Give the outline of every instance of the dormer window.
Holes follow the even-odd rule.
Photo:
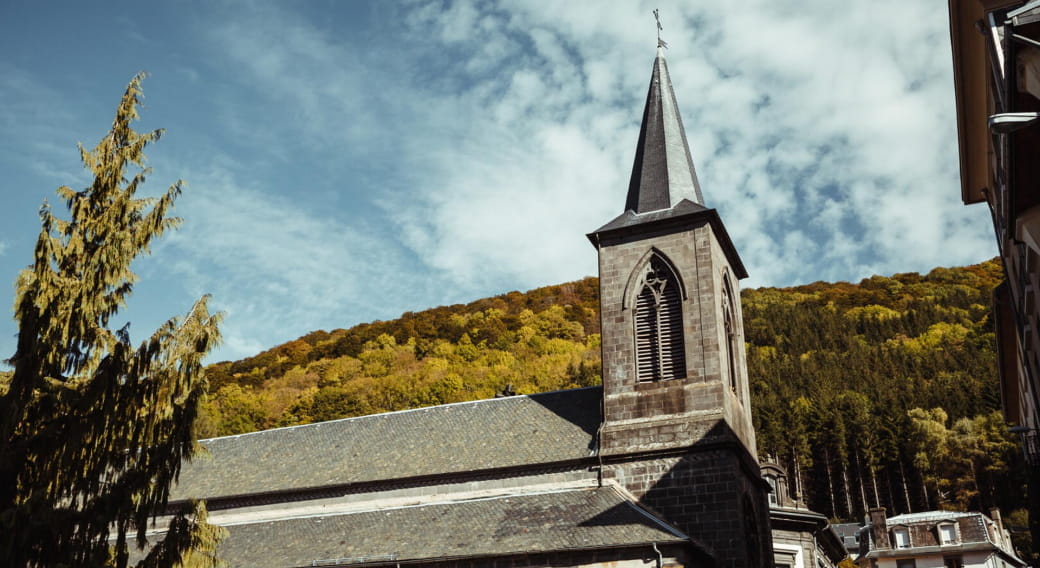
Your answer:
[[[769,485],[771,490],[768,495],[768,501],[771,506],[778,506],[779,499],[778,494],[778,485],[776,477],[770,475],[766,475],[765,479]]]
[[[952,523],[944,523],[937,526],[940,545],[949,545],[956,544],[959,542],[956,525]]]
[[[911,548],[909,531],[906,527],[899,527],[892,530],[894,548],[901,549]]]

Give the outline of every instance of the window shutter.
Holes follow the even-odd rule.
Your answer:
[[[685,374],[684,345],[680,300],[678,292],[678,287],[673,276],[665,285],[658,309],[659,318],[661,377],[668,379],[681,377]]]
[[[635,328],[636,363],[638,380],[643,381],[678,378],[685,375],[684,339],[683,335],[681,301],[677,279],[668,266],[657,257],[653,257],[650,262],[639,294],[636,299]]]
[[[659,358],[658,354],[657,328],[657,311],[653,291],[649,286],[644,286],[637,299],[636,306],[636,342],[638,379],[643,381],[658,379],[660,374],[658,364]]]

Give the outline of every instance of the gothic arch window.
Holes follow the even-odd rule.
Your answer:
[[[681,287],[677,276],[667,262],[654,253],[643,266],[641,278],[636,288],[638,292],[635,298],[635,338],[637,377],[641,381],[663,380],[684,377],[686,373],[681,301],[682,297]]]
[[[738,391],[738,375],[737,368],[738,362],[737,351],[739,338],[737,332],[737,324],[734,299],[728,273],[723,275],[723,290],[722,305],[725,340],[725,352],[727,356],[729,384],[734,393]]]

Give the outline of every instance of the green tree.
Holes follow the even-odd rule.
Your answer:
[[[179,223],[166,215],[182,188],[178,181],[157,199],[134,198],[146,175],[144,148],[162,135],[162,130],[141,134],[129,126],[138,116],[143,74],[132,78],[119,104],[111,130],[91,152],[80,146],[82,162],[95,176],[91,186],[78,192],[64,186],[57,190],[72,215],[68,221],[56,217],[45,203],[40,212],[42,227],[32,264],[19,275],[14,309],[19,328],[16,352],[8,362],[13,368],[7,393],[0,397],[0,563],[10,566],[126,566],[133,536],[137,546],[147,550],[138,566],[156,567],[183,564],[215,564],[212,552],[221,530],[206,523],[202,505],[175,514],[164,537],[150,544],[145,536],[151,520],[166,510],[169,491],[183,461],[196,453],[193,426],[205,388],[201,359],[219,341],[218,316],[208,313],[206,298],[200,299],[183,318],[171,318],[135,349],[126,326],[114,331],[108,328],[111,318],[123,307],[136,279],[129,266],[137,254],[146,253],[152,240]],[[141,169],[128,180],[127,168]]]
[[[951,463],[955,458],[951,453],[951,434],[946,425],[948,416],[942,408],[934,408],[929,410],[914,408],[908,412],[912,426],[912,435],[908,441],[913,451],[913,464],[923,475],[925,484],[922,488],[925,493],[925,503],[933,503],[938,508],[948,500],[948,491],[952,481],[942,474],[951,469]],[[927,491],[929,484],[935,491],[935,501],[930,500]]]
[[[223,436],[240,434],[259,430],[272,426],[276,418],[268,416],[264,409],[262,399],[252,388],[244,388],[236,384],[230,384],[220,388],[211,398],[219,412],[221,419],[215,435]]]

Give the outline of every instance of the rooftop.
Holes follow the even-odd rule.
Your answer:
[[[965,517],[978,516],[982,513],[974,512],[946,511],[927,511],[925,512],[911,513],[894,516],[887,519],[889,525],[902,523],[933,522],[944,520],[950,520]]]
[[[520,554],[688,542],[688,537],[674,530],[633,503],[614,486],[376,510],[336,515],[319,515],[276,521],[226,526],[229,534],[218,550],[221,557],[235,559],[235,566],[263,567],[304,566],[366,562],[404,562],[423,559],[442,559]]]
[[[209,454],[185,464],[170,500],[175,502],[192,498],[209,499],[305,490],[370,482],[389,481],[457,473],[494,470],[502,468],[543,465],[580,460],[595,455],[595,433],[601,419],[601,387],[592,387],[532,395],[500,398],[358,417],[200,441]]]

